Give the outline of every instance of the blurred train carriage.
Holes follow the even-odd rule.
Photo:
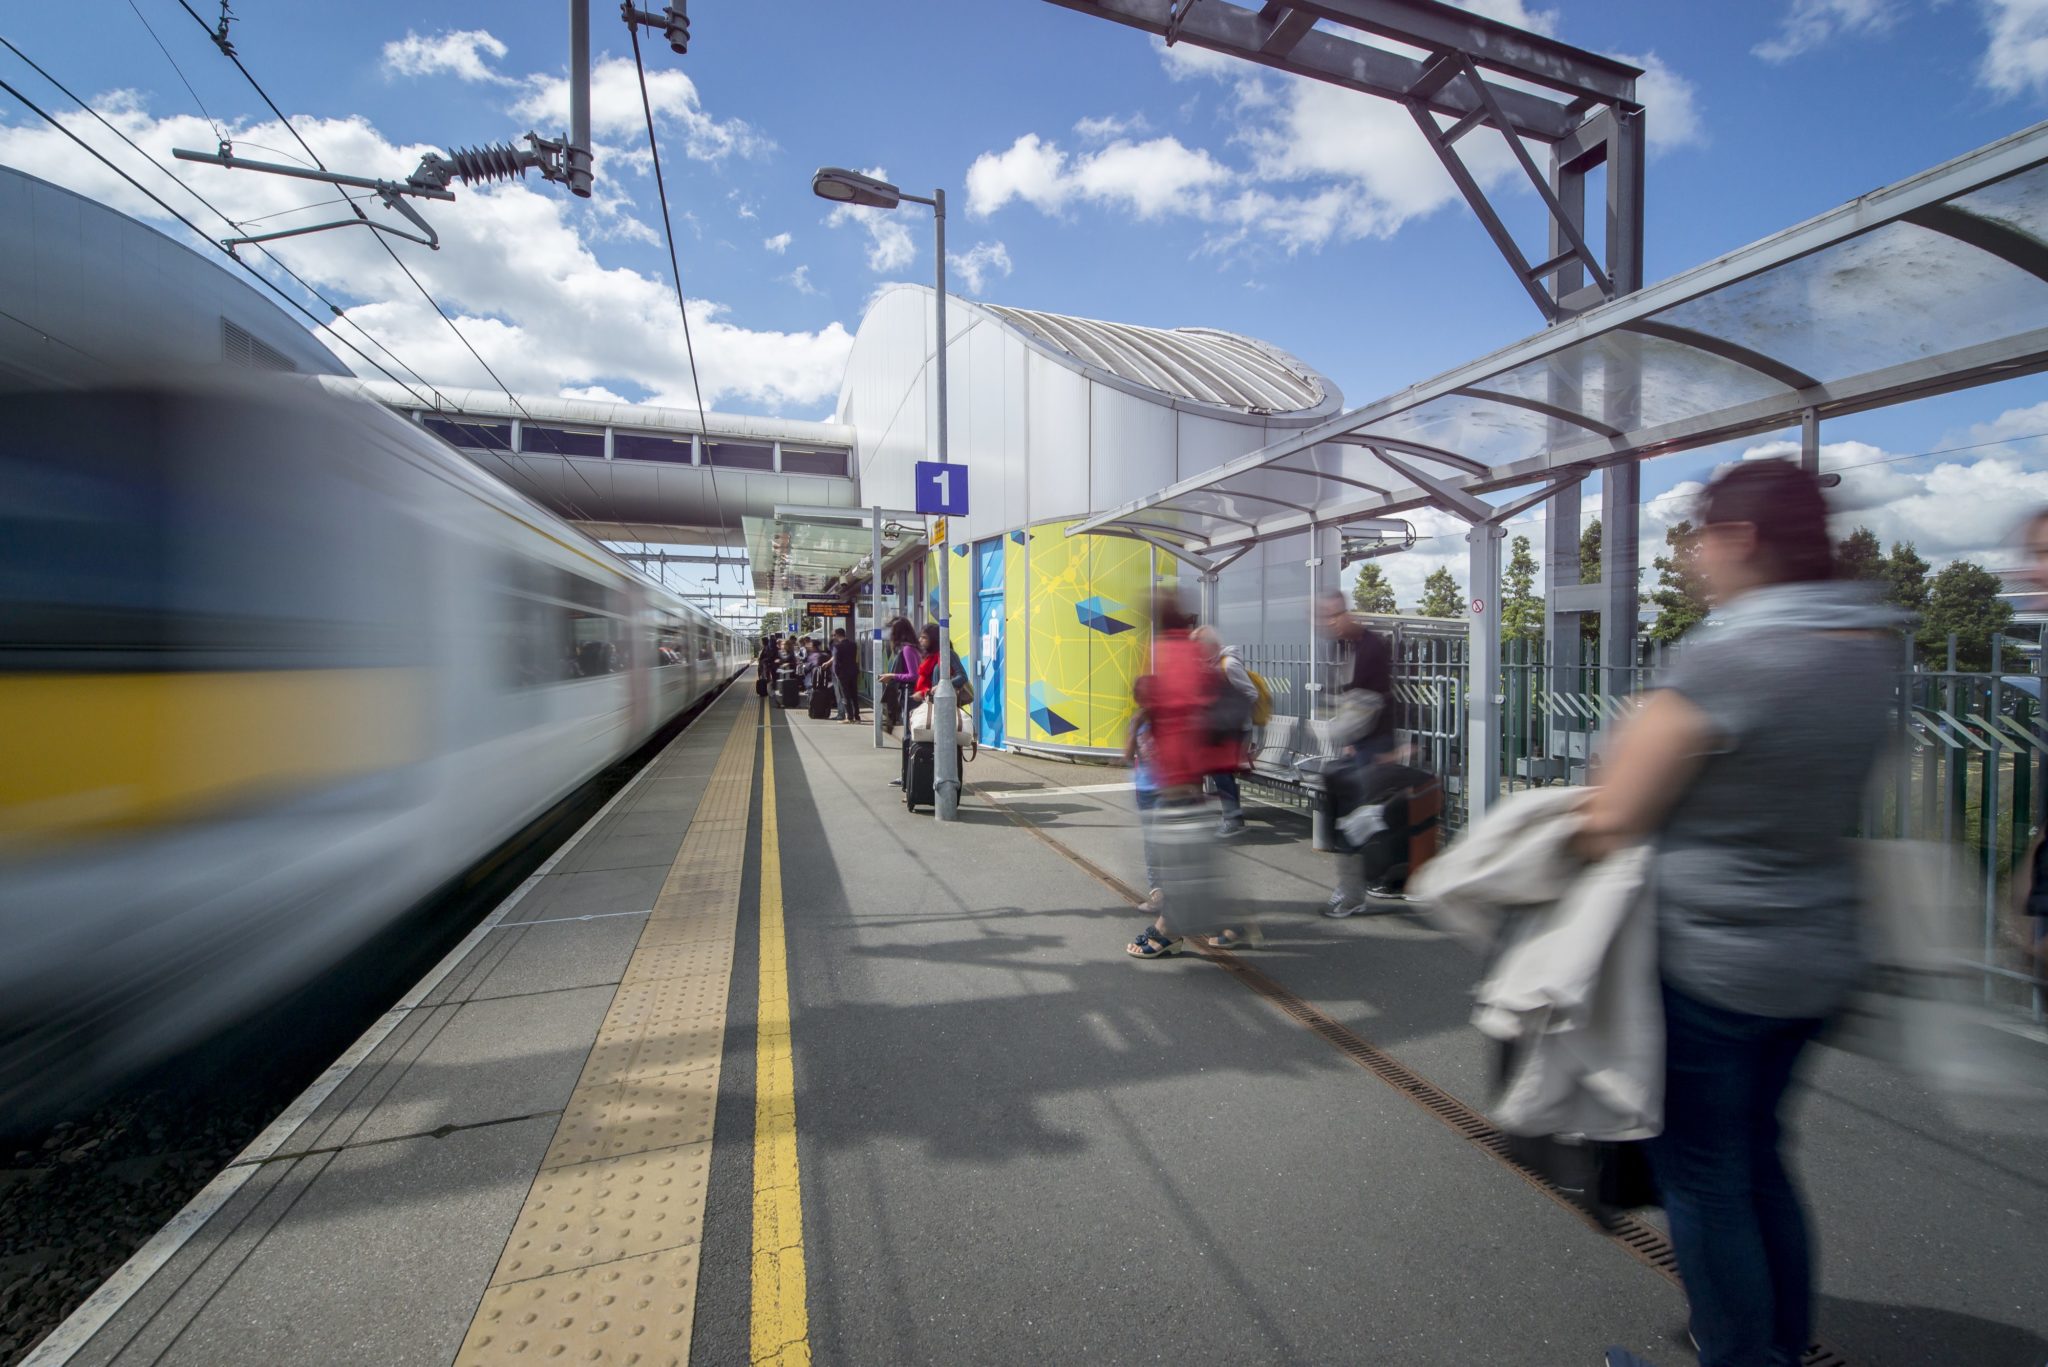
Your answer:
[[[397,416],[310,377],[230,378],[218,371],[205,380],[79,388],[38,386],[0,396],[0,832],[0,1116],[135,1067],[306,981],[733,675],[747,652],[734,635]]]

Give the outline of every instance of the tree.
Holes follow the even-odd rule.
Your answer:
[[[1836,546],[1836,577],[1845,580],[1868,581],[1881,581],[1885,579],[1886,561],[1880,541],[1867,527],[1860,526]]]
[[[760,619],[760,634],[763,639],[783,630],[783,613],[779,611],[771,611],[763,614]]]
[[[1426,577],[1417,611],[1420,616],[1440,618],[1462,618],[1465,614],[1465,603],[1462,591],[1447,566],[1441,566]]]
[[[1926,593],[1926,609],[1918,635],[1918,645],[1930,657],[1945,666],[1949,635],[1955,634],[1957,646],[1956,668],[1968,672],[1988,672],[1992,663],[1992,637],[2009,626],[2014,612],[2010,604],[1998,597],[2003,585],[1997,576],[1970,561],[1955,561],[1938,571]]]
[[[1502,640],[1541,642],[1544,632],[1544,600],[1534,589],[1538,568],[1528,536],[1517,536],[1512,543],[1510,559],[1503,576],[1499,607]]]
[[[1882,577],[1888,586],[1886,596],[1888,601],[1907,612],[1923,614],[1928,610],[1928,562],[1918,555],[1913,543],[1894,543],[1882,569]]]
[[[1668,530],[1666,538],[1671,554],[1655,558],[1654,566],[1659,573],[1659,586],[1651,593],[1651,602],[1659,612],[1648,634],[1654,640],[1667,643],[1674,642],[1708,614],[1708,606],[1697,568],[1692,523],[1681,521]]]
[[[1390,614],[1397,611],[1395,593],[1379,566],[1371,561],[1362,566],[1353,588],[1352,597],[1354,608],[1361,613],[1376,614]]]

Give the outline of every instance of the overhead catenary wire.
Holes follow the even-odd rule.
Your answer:
[[[384,234],[373,229],[373,235],[394,263],[526,421],[532,421],[532,415],[395,250]],[[329,169],[230,45],[219,41],[213,28],[192,7],[188,0],[177,0],[186,13],[206,31],[288,133],[321,171]],[[602,495],[573,462],[567,462],[571,471],[589,492],[592,499],[602,503]],[[575,501],[557,491],[555,496],[560,498],[573,515],[586,522],[596,521],[586,510],[578,508]],[[370,224],[360,202],[344,192],[343,196],[359,221]],[[504,452],[530,471],[534,468],[510,442],[504,444]]]
[[[629,15],[626,20],[636,69],[664,229],[664,235],[671,264],[672,279],[683,329],[686,351],[699,419],[700,442],[708,429],[680,269],[675,237],[664,180],[636,22]],[[725,527],[715,468],[707,453],[705,465],[714,499],[714,509],[720,525],[720,549],[723,549]],[[714,565],[713,585],[722,582],[724,564]],[[744,580],[736,571],[736,578],[744,587]]]
[[[210,113],[176,60],[134,0],[128,0],[129,6],[171,66],[220,141],[225,142],[226,138],[219,123]]]
[[[301,277],[271,251],[258,245],[272,263],[330,310],[331,318],[323,319],[285,293],[234,251],[207,235],[153,195],[149,197],[215,249],[222,252],[287,303],[394,382],[399,384],[426,406],[432,406],[416,389],[338,333],[333,320],[340,318],[402,369],[407,371],[443,405],[449,402],[431,382],[350,316],[328,296]],[[71,89],[1,34],[0,44],[151,165],[232,229],[240,232],[243,226],[152,156]],[[9,88],[16,97],[147,196],[147,191],[55,119]]]

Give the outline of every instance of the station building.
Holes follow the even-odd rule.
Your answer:
[[[952,621],[954,649],[973,663],[981,743],[1035,749],[1120,752],[1131,711],[1132,684],[1149,667],[1149,601],[1154,583],[1178,584],[1232,641],[1307,646],[1317,558],[1328,560],[1323,582],[1335,583],[1335,533],[1299,534],[1254,546],[1204,594],[1174,553],[1171,514],[1147,540],[1130,533],[1068,536],[1069,526],[1298,432],[1342,411],[1343,397],[1331,380],[1277,346],[1199,326],[1168,329],[1085,319],[948,298],[948,458],[969,473],[970,511],[945,523],[942,542],[894,571],[891,597]],[[879,293],[858,329],[835,419],[854,434],[861,503],[902,509],[914,503],[913,465],[937,452],[935,313],[931,288],[898,284]],[[950,603],[940,612],[936,555],[951,555]]]

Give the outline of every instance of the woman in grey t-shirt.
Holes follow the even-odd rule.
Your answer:
[[[1864,966],[1858,931],[1859,891],[1850,847],[1868,778],[1887,738],[1896,615],[1858,585],[1834,582],[1825,501],[1815,477],[1784,461],[1746,461],[1722,473],[1701,496],[1695,562],[1715,611],[1683,641],[1679,660],[1620,734],[1588,806],[1580,843],[1590,856],[1651,839],[1667,1040],[1665,1130],[1649,1147],[1691,1308],[1702,1367],[1794,1367],[1811,1339],[1811,1250],[1800,1200],[1780,1154],[1780,1109],[1802,1049],[1849,994]]]

